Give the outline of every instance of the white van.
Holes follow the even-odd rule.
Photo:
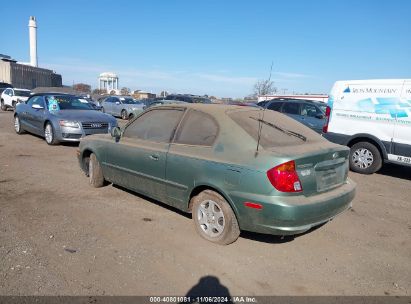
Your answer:
[[[349,146],[351,150],[350,155],[350,167],[352,171],[366,174],[370,174],[379,170],[384,162],[389,162],[411,166],[411,79],[383,79],[379,80],[368,80],[338,81],[334,84],[329,97],[326,115],[326,123],[323,128],[324,137],[333,142]]]

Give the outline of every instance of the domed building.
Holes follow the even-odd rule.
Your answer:
[[[103,72],[105,73],[101,73],[98,78],[99,82],[99,90],[105,90],[109,93],[110,92],[113,90],[118,91],[118,77],[115,73],[109,72]]]

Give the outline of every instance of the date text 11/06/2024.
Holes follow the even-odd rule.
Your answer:
[[[163,296],[161,297],[149,297],[149,302],[152,303],[257,303],[256,299],[255,297],[239,296],[230,297],[224,296],[215,297],[211,296],[199,296],[195,297],[185,296]]]

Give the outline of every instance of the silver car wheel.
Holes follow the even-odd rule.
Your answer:
[[[223,233],[225,226],[225,220],[223,212],[220,206],[214,201],[210,200],[206,200],[201,203],[197,211],[197,216],[198,222],[201,228],[205,234],[211,237],[217,237]]]
[[[47,124],[45,130],[45,139],[48,144],[52,143],[53,139],[53,133],[52,126],[49,124]]]
[[[374,156],[373,156],[372,152],[367,149],[363,148],[355,150],[352,156],[353,161],[354,165],[362,169],[368,168],[369,167],[373,164],[374,160]]]
[[[21,126],[20,128],[20,122],[18,116],[16,116],[14,122],[14,123],[15,130],[18,134],[20,131]]]

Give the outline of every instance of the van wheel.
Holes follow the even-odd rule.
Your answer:
[[[206,190],[193,198],[192,218],[193,218],[196,230],[206,240],[222,245],[227,245],[236,241],[240,234],[239,226],[235,215],[231,207],[223,197],[214,191]]]
[[[350,149],[350,159],[349,161],[350,165],[350,169],[355,172],[363,174],[371,174],[377,172],[381,168],[382,164],[382,157],[380,152],[376,146],[368,142],[360,142],[353,145]]]

